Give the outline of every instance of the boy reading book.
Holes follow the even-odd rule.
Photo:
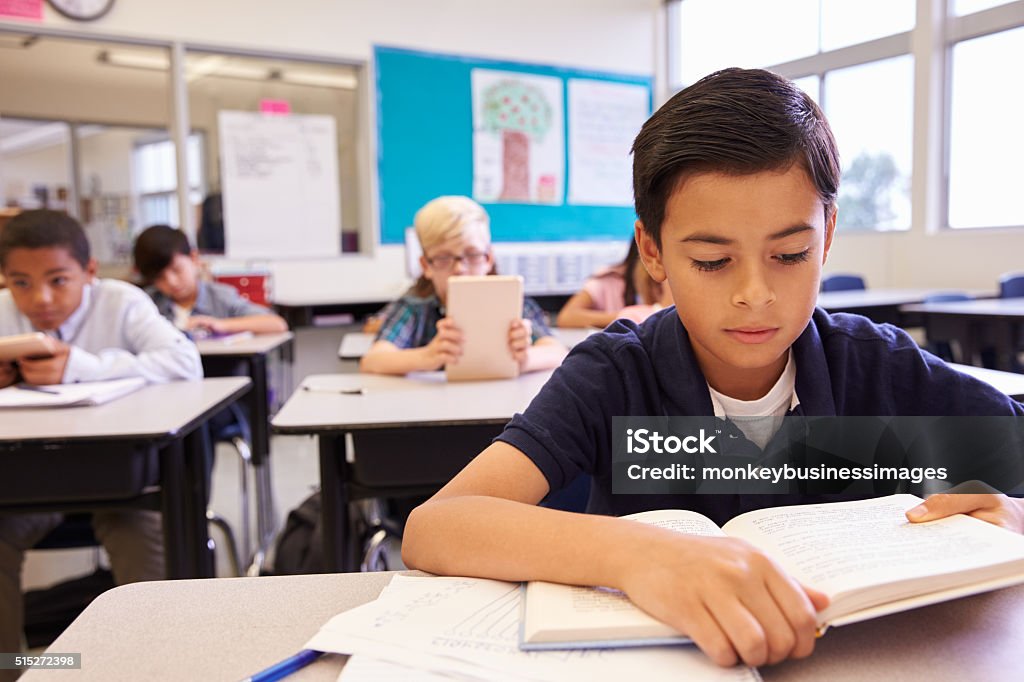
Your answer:
[[[0,367],[0,388],[20,380],[32,384],[56,384],[138,377],[154,383],[202,378],[200,358],[195,346],[160,315],[146,293],[127,283],[95,278],[96,268],[85,233],[75,219],[59,211],[29,210],[12,219],[0,236],[0,266],[10,288],[0,292],[0,336],[40,331],[54,337],[55,352],[46,357],[24,357]],[[143,580],[161,579],[164,575],[162,531],[159,512],[126,510],[93,513],[94,533],[108,550],[115,579],[119,584]],[[0,518],[0,652],[19,652],[24,608],[19,585],[24,551],[32,547],[61,521],[61,514],[8,515]]]
[[[435,573],[610,587],[623,591],[639,608],[688,636],[717,663],[761,665],[812,653],[818,612],[829,605],[825,594],[799,581],[763,552],[742,539],[686,535],[614,517],[653,509],[688,508],[721,524],[739,513],[764,507],[826,501],[809,495],[612,495],[611,478],[612,417],[676,415],[716,417],[806,415],[1024,415],[1024,408],[989,386],[960,374],[921,350],[905,332],[852,315],[831,315],[814,307],[822,269],[834,240],[840,165],[834,138],[818,105],[790,82],[766,71],[729,69],[710,75],[674,96],[646,122],[633,145],[637,244],[652,278],[669,286],[676,306],[655,314],[642,325],[621,321],[579,343],[524,413],[513,418],[502,435],[437,494],[410,515],[402,548],[406,565]],[[906,513],[914,522],[965,513],[1020,532],[1024,526],[1024,503],[1001,495],[936,495]],[[544,496],[585,473],[594,477],[587,515],[571,514],[535,506]],[[755,428],[741,435],[761,447],[773,438],[771,431]],[[738,428],[761,423],[736,419]]]
[[[383,323],[375,342],[361,360],[360,371],[385,374],[406,374],[413,371],[439,370],[449,363],[457,363],[464,346],[462,331],[445,313],[448,278],[454,275],[488,275],[494,272],[494,258],[490,241],[489,217],[481,205],[465,196],[443,196],[429,202],[416,213],[414,225],[423,253],[420,258],[423,274],[411,291],[399,300]],[[531,299],[523,300],[523,319],[513,321],[508,331],[508,350],[523,372],[556,367],[565,355],[566,349],[549,331],[540,307]]]

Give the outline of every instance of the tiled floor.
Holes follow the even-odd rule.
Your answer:
[[[297,506],[317,487],[319,481],[317,447],[314,437],[274,436],[271,443],[272,477],[278,523],[280,529],[289,510]],[[301,328],[296,334],[295,361],[291,371],[293,385],[297,385],[308,374],[358,371],[356,362],[338,360],[337,349],[343,335],[356,327]],[[26,589],[34,589],[91,571],[102,558],[95,549],[28,552],[22,581]],[[212,485],[211,508],[226,519],[238,534],[241,516],[238,492],[239,459],[232,447],[218,444]],[[224,552],[217,551],[217,576],[231,576],[230,565]],[[389,554],[390,565],[398,565],[398,548],[394,546]],[[215,529],[210,532],[216,543],[221,543],[220,533]],[[255,503],[250,482],[251,506]],[[274,372],[275,382],[280,373]]]

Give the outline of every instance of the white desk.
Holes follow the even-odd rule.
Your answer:
[[[955,369],[987,383],[1014,399],[1020,401],[1024,400],[1024,374],[1009,372],[953,363],[948,363]]]
[[[863,315],[879,323],[888,322],[902,327],[915,326],[916,320],[910,311],[901,307],[922,302],[929,296],[948,292],[950,290],[911,288],[896,288],[892,289],[873,289],[824,292],[818,294],[817,305],[831,312],[849,312]],[[995,295],[992,291],[981,290],[960,291],[977,298]]]
[[[210,487],[205,464],[208,442],[199,426],[250,389],[250,380],[242,376],[150,385],[120,399],[99,406],[14,410],[2,411],[4,427],[0,435],[0,460],[5,474],[0,479],[0,512],[13,513],[50,510],[72,511],[119,507],[155,508],[162,510],[168,577],[201,577],[213,575],[212,558],[207,550],[206,499]]]
[[[994,347],[998,357],[997,365],[1002,369],[1013,368],[1013,355],[1021,348],[1020,327],[1024,322],[1024,298],[1003,298],[999,299],[981,299],[966,301],[909,304],[900,307],[901,313],[916,315],[924,318],[929,333],[936,333],[948,338],[958,339],[962,347],[965,361],[974,362],[983,347]]]
[[[361,374],[309,375],[271,422],[277,433],[318,435],[319,442],[325,562],[327,570],[356,567],[348,502],[363,497],[426,493],[442,485],[488,443],[516,412],[523,411],[551,375],[550,371],[529,373],[510,380],[447,383],[442,372],[413,373],[406,377]],[[360,389],[360,394],[341,393]],[[353,442],[357,436],[363,444]]]
[[[375,599],[394,573],[365,573],[141,583],[115,588],[98,597],[46,651],[53,653],[82,653],[82,670],[32,670],[23,679],[27,682],[170,680],[239,680],[295,653],[333,615]],[[899,681],[960,682],[975,680],[1015,679],[1020,669],[1020,645],[1024,638],[1024,587],[1016,587],[828,630],[811,657],[760,669],[765,682],[861,682],[873,679]],[[327,655],[287,678],[287,682],[334,682],[344,664],[345,656]]]

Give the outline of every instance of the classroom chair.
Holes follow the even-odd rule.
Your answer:
[[[970,359],[961,358],[962,351],[958,348],[954,350],[954,334],[943,326],[943,319],[925,315],[924,327],[926,342],[924,349],[948,362],[969,362]],[[922,301],[926,303],[950,302],[971,300],[971,296],[961,292],[947,292],[928,295]]]
[[[1024,297],[1024,273],[1006,273],[999,278],[999,298],[1011,298]]]
[[[349,472],[339,526],[346,535],[337,541],[349,545],[349,555],[356,559],[345,570],[392,570],[399,567],[387,565],[385,548],[390,540],[401,541],[407,511],[442,487],[497,436],[503,429],[503,424],[439,428],[435,427],[411,427],[382,431],[350,432],[348,466]]]
[[[211,422],[211,435],[214,442],[230,445],[239,457],[240,544],[236,539],[235,533],[226,519],[211,508],[207,508],[206,514],[208,522],[220,530],[224,537],[229,560],[236,575],[240,576],[252,571],[247,564],[255,559],[251,549],[251,532],[249,490],[249,475],[255,476],[251,452],[251,436],[247,418],[237,403],[232,403],[225,412],[216,416]],[[262,564],[263,554],[259,553],[258,561]],[[258,489],[257,504],[261,502]],[[212,461],[209,466],[212,470]]]
[[[829,292],[855,290],[866,290],[866,284],[864,278],[858,275],[842,274],[835,274],[824,277],[821,282],[821,292]]]
[[[1000,277],[999,282],[1000,298],[1015,298],[1024,297],[1024,273],[1018,272],[1014,273],[1006,273]],[[1024,365],[1017,355],[1024,350],[1024,325],[1014,324],[1011,331],[1010,347],[1011,361],[1011,370],[1017,372],[1024,372]]]

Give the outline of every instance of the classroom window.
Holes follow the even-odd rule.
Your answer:
[[[711,71],[731,65],[753,68],[767,68],[788,77],[824,108],[835,132],[844,166],[838,227],[842,230],[902,230],[910,227],[910,191],[913,155],[913,63],[910,36],[915,24],[917,6],[914,0],[781,0],[773,2],[738,0],[681,0],[669,8],[670,46],[674,68],[670,74],[681,89]]]
[[[177,200],[177,181],[174,141],[166,139],[138,143],[134,150],[132,164],[135,194],[139,205],[140,229],[153,224],[166,224],[177,227],[181,224]],[[190,204],[195,205],[201,201],[203,191],[202,170],[204,156],[202,135],[193,132],[188,139],[188,169],[187,174],[190,199]]]
[[[1002,84],[991,76],[1010,65],[1024,65],[1024,26],[957,43],[952,48],[951,99],[949,153],[949,226],[953,228],[970,228],[1024,226],[1024,206],[1016,198],[1024,184],[1024,131],[1021,127],[1021,117],[1024,112],[1024,89],[1011,84],[1018,79],[1018,74],[1007,74],[1008,81]]]
[[[957,16],[960,16],[981,11],[1001,5],[1009,4],[1012,0],[952,0],[952,13]]]
[[[685,0],[679,4],[678,21],[679,39],[676,57],[681,84],[689,84],[714,71],[733,66],[747,68],[762,67],[811,55],[818,51],[819,0],[781,0],[774,2],[759,0]],[[770,26],[771,40],[765,40],[765,26]],[[787,17],[785,21],[778,21],[779,16]]]
[[[832,71],[824,77],[825,111],[834,132],[841,155],[843,172],[838,203],[839,207],[838,228],[844,230],[883,230],[906,229],[910,227],[910,184],[912,160],[913,60],[909,55]],[[878,102],[884,102],[886,106],[874,106]]]
[[[820,105],[820,95],[821,79],[816,75],[793,79],[793,83],[809,95],[814,101]]]
[[[914,0],[822,0],[820,8],[821,14],[821,52],[833,50],[908,31],[914,28],[916,7]]]

